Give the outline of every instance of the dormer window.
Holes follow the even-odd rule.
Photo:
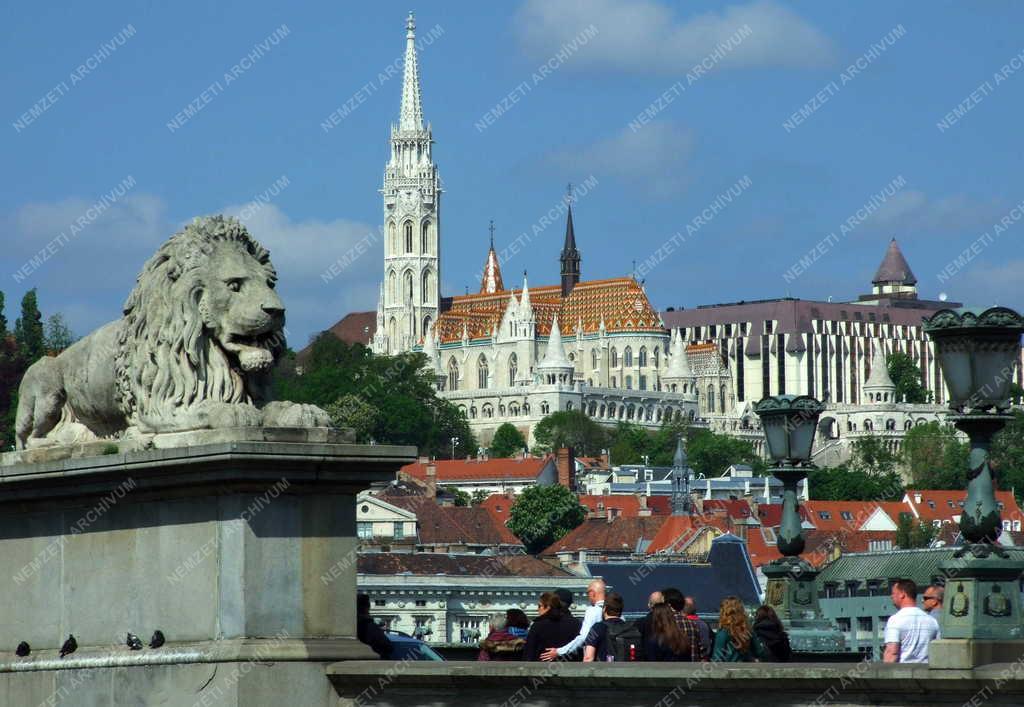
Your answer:
[[[828,511],[819,511],[818,515],[821,520],[831,520],[831,513]]]
[[[848,511],[841,511],[840,515],[841,515],[842,519],[848,521],[853,521],[853,516],[852,512]]]

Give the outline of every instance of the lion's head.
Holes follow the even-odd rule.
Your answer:
[[[175,409],[205,400],[260,403],[264,400],[269,370],[284,348],[284,306],[274,290],[276,275],[267,250],[254,240],[238,221],[220,216],[199,218],[171,237],[147,262],[125,304],[116,364],[120,406],[130,420],[157,422],[171,414]]]

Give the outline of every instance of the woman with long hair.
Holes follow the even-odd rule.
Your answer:
[[[711,660],[719,662],[747,662],[759,660],[765,654],[760,640],[753,632],[745,608],[739,598],[731,595],[722,600],[720,607],[719,628],[715,637]]]
[[[573,640],[579,630],[579,626],[565,611],[564,606],[558,596],[552,592],[545,592],[540,595],[538,603],[538,615],[531,625],[527,636],[523,659],[527,661],[540,661],[540,655],[548,648],[557,648]]]
[[[645,637],[644,648],[645,661],[689,661],[691,650],[690,640],[684,632],[680,629],[673,611],[667,604],[656,604],[651,610],[651,618],[648,631]]]
[[[754,618],[753,631],[767,650],[765,660],[782,661],[789,661],[792,652],[788,636],[781,621],[772,607],[768,605],[762,605],[757,611]]]

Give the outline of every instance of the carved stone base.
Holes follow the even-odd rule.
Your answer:
[[[786,626],[793,649],[800,652],[838,652],[843,650],[845,642],[843,635],[833,624],[821,615],[815,579],[819,573],[809,563],[797,557],[785,557],[768,564],[761,569],[768,579],[765,603],[773,607]]]
[[[961,557],[954,557],[939,566],[946,578],[943,612],[941,619],[942,635],[944,639],[1024,639],[1018,582],[1024,568],[1024,563],[999,557],[994,553],[981,557],[968,553]]]

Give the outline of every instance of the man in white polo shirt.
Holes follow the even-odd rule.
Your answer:
[[[917,607],[917,586],[912,580],[897,580],[892,584],[891,598],[898,611],[888,619],[884,634],[885,647],[883,660],[888,663],[928,663],[928,649],[930,642],[940,636],[939,626],[937,620]]]

